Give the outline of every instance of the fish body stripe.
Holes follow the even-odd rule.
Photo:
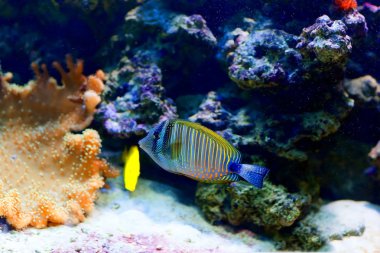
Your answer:
[[[208,148],[208,151],[207,149],[205,153],[204,151],[205,155],[205,167],[209,168],[209,164],[210,158],[209,150],[211,148]],[[206,143],[205,145],[209,147],[210,143],[210,138],[206,138]]]
[[[185,162],[187,158],[186,157],[187,147],[186,145],[182,145],[181,152],[181,157],[182,163],[180,164],[182,168],[183,167],[185,166]],[[184,129],[182,126],[182,130],[181,143],[184,144],[186,143],[187,131],[187,129]]]
[[[167,139],[166,150],[171,153],[167,156],[173,160],[167,163],[170,171],[186,175],[202,181],[219,180],[233,181],[237,175],[234,177],[225,177],[229,172],[228,167],[231,162],[240,163],[241,156],[239,151],[217,134],[206,128],[194,123],[189,125],[187,121],[173,120],[175,121],[170,121],[166,128],[161,128],[161,131],[165,131],[165,138]]]
[[[205,162],[204,151],[203,153],[201,149],[200,152],[200,162],[201,160],[200,166],[204,168],[208,168],[205,166]],[[203,134],[201,134],[200,141],[200,146],[204,147],[205,145],[205,135]]]
[[[179,125],[176,125],[176,126],[178,129],[178,133],[177,142],[178,144],[176,145],[177,149],[177,156],[179,161],[183,161],[184,160],[183,157],[183,151],[181,150],[185,149],[182,147],[183,131],[183,126]],[[178,169],[180,169],[179,167]]]
[[[194,129],[191,129],[191,136],[189,142],[191,144],[190,147],[190,152],[191,154],[190,159],[189,161],[191,162],[191,166],[194,167],[195,167],[195,147],[194,149],[195,143],[195,137],[196,133]]]
[[[200,131],[196,131],[196,135],[195,139],[196,141],[196,145],[194,146],[196,153],[195,151],[196,156],[195,154],[196,167],[201,168],[202,168],[201,165],[200,148],[199,149],[200,145],[200,142],[201,136],[199,132]]]
[[[213,163],[212,168],[217,168],[218,164],[217,166],[217,159],[216,155],[219,148],[219,147],[216,142],[215,146],[213,154],[212,153]]]
[[[185,145],[187,146],[186,157],[186,166],[188,166],[193,168],[190,161],[191,161],[190,157],[191,153],[191,144],[190,140],[191,136],[191,132],[192,132],[190,128],[187,128],[188,135],[187,136],[186,143]]]

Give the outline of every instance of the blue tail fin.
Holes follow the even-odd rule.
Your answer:
[[[269,169],[266,168],[261,166],[256,165],[242,164],[231,164],[230,168],[231,172],[237,173],[240,176],[253,185],[258,188],[262,188],[263,184],[264,177],[269,173]]]

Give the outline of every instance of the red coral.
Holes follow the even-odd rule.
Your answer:
[[[356,0],[334,0],[334,4],[341,10],[346,11],[353,9],[355,9],[357,8],[357,4]]]

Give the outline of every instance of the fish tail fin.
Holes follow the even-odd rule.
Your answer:
[[[261,189],[263,185],[263,181],[266,176],[269,173],[269,169],[266,168],[258,165],[242,164],[233,163],[230,167],[230,171],[237,174],[250,183],[256,187]]]

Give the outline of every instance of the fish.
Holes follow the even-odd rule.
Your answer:
[[[247,181],[258,188],[262,188],[264,179],[270,170],[260,165],[241,164],[241,154],[235,147],[222,137],[213,131],[197,123],[179,119],[173,120],[166,120],[157,124],[138,144],[160,167],[169,172],[182,175],[201,182],[212,183],[219,183],[232,184],[243,179]]]
[[[137,146],[132,146],[129,150],[125,149],[122,155],[122,159],[125,163],[124,170],[124,183],[125,189],[126,189],[132,192],[135,191],[140,173],[140,168],[139,151]]]

